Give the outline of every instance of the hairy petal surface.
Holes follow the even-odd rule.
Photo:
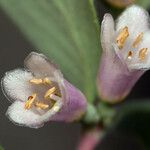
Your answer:
[[[115,31],[114,30],[114,21],[112,16],[110,15],[112,14],[105,14],[105,15],[102,22],[101,27],[101,42],[103,50],[104,51],[108,53],[108,54],[111,53],[115,53],[111,50],[112,48],[112,44],[114,36]]]
[[[29,83],[28,81],[33,78],[33,76],[31,72],[26,71],[22,69],[17,69],[13,70],[8,72],[7,71],[5,75],[2,79],[2,87],[5,94],[9,100],[14,100],[12,101],[16,100],[25,101],[27,99],[27,95],[31,95],[31,91],[32,87]]]

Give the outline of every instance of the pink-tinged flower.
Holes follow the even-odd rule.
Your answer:
[[[148,14],[145,10],[140,7],[133,5],[125,10],[115,23],[111,15],[107,13],[104,17],[101,28],[101,42],[103,51],[100,63],[100,67],[97,78],[97,85],[99,93],[102,99],[108,102],[113,103],[120,101],[128,95],[134,85],[144,72],[150,68],[150,37],[149,18]]]
[[[83,94],[76,88],[63,78],[63,76],[59,69],[47,59],[44,55],[33,52],[25,59],[25,70],[21,69],[17,69],[6,73],[6,74],[2,80],[2,86],[5,94],[9,99],[13,100],[13,104],[9,107],[6,113],[11,120],[15,123],[26,126],[30,127],[35,128],[41,127],[45,122],[50,121],[63,121],[70,122],[80,118],[86,110],[86,100]]]

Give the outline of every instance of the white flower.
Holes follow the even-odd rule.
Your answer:
[[[34,128],[42,127],[44,123],[48,121],[72,121],[79,118],[86,110],[86,100],[83,94],[77,89],[67,81],[64,79],[62,74],[58,68],[47,59],[44,55],[33,52],[25,59],[25,69],[16,69],[12,71],[6,73],[6,74],[2,80],[2,85],[5,95],[14,103],[8,108],[7,115],[14,123]]]
[[[106,14],[104,17],[101,28],[101,42],[103,50],[102,56],[100,64],[100,67],[97,78],[97,85],[99,93],[102,99],[111,103],[117,102],[125,98],[129,93],[136,82],[141,76],[144,72],[150,68],[150,31],[149,16],[147,12],[139,6],[133,5],[125,10],[115,22],[113,18],[110,14]]]

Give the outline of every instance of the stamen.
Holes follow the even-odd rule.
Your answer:
[[[46,99],[52,94],[56,91],[56,87],[53,87],[51,88],[45,93],[44,98]]]
[[[50,105],[50,109],[55,105],[56,101],[52,99],[51,98]]]
[[[50,97],[52,100],[53,98],[55,102],[57,101],[58,102],[59,100],[59,104],[61,102],[61,98],[60,97],[53,94],[51,94]],[[60,110],[60,106],[56,105],[53,105],[51,108],[56,112],[58,112]],[[55,104],[56,103],[54,103],[54,104]]]
[[[60,97],[55,94],[51,94],[50,97],[52,99],[56,101],[61,101],[61,97]]]
[[[135,48],[140,42],[141,41],[143,36],[143,32],[141,32],[136,38],[133,43],[132,46],[133,47]]]
[[[52,107],[55,112],[59,111],[60,108],[57,106],[55,106],[56,100],[54,99],[54,101],[52,97],[51,99],[51,94],[52,96],[53,94],[55,99],[56,96],[58,100],[61,96],[59,92],[55,86],[53,87],[52,87],[47,91],[46,92],[44,96],[45,99],[49,99],[48,98],[51,100],[50,103],[51,104],[44,104],[43,102],[37,101],[39,102],[35,101],[36,97],[36,94],[35,93],[28,97],[28,100],[26,102],[24,107],[26,108],[24,109],[30,109],[34,103],[35,108],[36,107],[44,110],[45,109],[49,108],[50,110]],[[50,82],[49,78],[42,78],[44,79],[39,78],[36,78],[29,80],[30,83],[38,85],[39,84],[51,84],[51,80]]]
[[[129,36],[128,27],[127,26],[123,28],[118,35],[116,39],[116,42],[119,49],[122,49],[125,42],[128,36]]]
[[[51,84],[51,82],[48,78],[44,78],[43,81],[44,84]]]
[[[33,84],[38,84],[36,85],[41,84],[50,84],[51,82],[48,78],[40,79],[35,78],[28,81]]]
[[[36,101],[35,106],[41,109],[46,109],[50,106],[49,105],[39,102],[37,102]]]
[[[42,79],[38,79],[35,78],[28,81],[31,83],[34,84],[42,84],[43,83]]]
[[[28,97],[28,99],[25,103],[24,109],[25,108],[26,109],[30,109],[36,97],[36,93],[32,94],[32,95]]]
[[[130,59],[132,58],[132,53],[131,49],[128,53],[127,58]]]
[[[140,60],[144,60],[145,58],[145,56],[147,53],[148,48],[142,48],[141,50],[140,48],[139,54],[139,58]]]

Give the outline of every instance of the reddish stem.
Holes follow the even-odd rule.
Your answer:
[[[94,128],[94,129],[86,131],[82,136],[81,135],[80,141],[78,145],[77,150],[94,150],[94,149],[99,142],[100,138],[100,130],[101,132],[100,128]]]

